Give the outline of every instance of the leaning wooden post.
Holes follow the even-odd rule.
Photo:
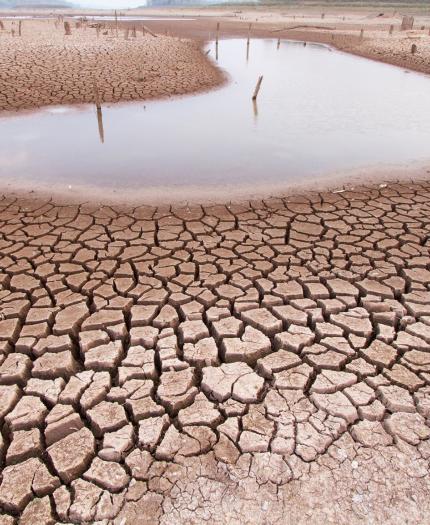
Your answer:
[[[254,92],[252,98],[252,100],[256,100],[261,87],[262,79],[263,81],[263,76],[260,76],[258,79]]]
[[[98,87],[96,80],[95,79],[93,83],[94,95],[94,102],[98,111],[99,110],[101,109],[101,104]]]

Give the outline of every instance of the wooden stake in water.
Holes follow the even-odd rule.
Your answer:
[[[280,38],[278,38],[277,44],[277,48],[279,51],[280,45]]]
[[[104,142],[104,131],[103,122],[102,111],[100,107],[98,107],[97,110],[97,117],[99,134],[100,140],[103,145]]]
[[[253,24],[249,24],[248,31],[247,42],[248,47],[250,43],[250,36],[252,25]]]
[[[252,98],[252,100],[256,100],[261,87],[262,79],[263,81],[263,76],[259,76],[254,92]]]
[[[218,45],[219,35],[220,24],[218,21],[217,25],[216,34],[216,45]]]

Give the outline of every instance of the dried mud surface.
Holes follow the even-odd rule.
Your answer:
[[[1,461],[0,524],[102,523],[107,524],[260,523],[428,523],[430,438],[430,184],[418,183],[362,187],[352,191],[328,192],[224,206],[114,208],[110,206],[68,205],[4,197],[0,200],[0,455]]]
[[[63,23],[55,20],[26,20],[22,23],[21,36],[18,36],[18,21],[3,20],[4,29],[0,31],[1,52],[0,57],[0,110],[17,110],[52,105],[95,102],[94,80],[96,82],[101,103],[159,98],[207,90],[224,82],[223,74],[215,68],[202,52],[200,43],[161,35],[154,37],[139,26],[135,33],[129,29],[127,40],[125,34],[127,30],[121,29],[117,33],[114,27],[98,29],[87,24],[76,27],[77,22],[71,22],[71,35],[66,36]]]

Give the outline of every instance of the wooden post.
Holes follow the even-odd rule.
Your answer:
[[[250,43],[250,36],[252,25],[253,24],[249,24],[248,31],[247,43],[248,47]]]
[[[18,34],[20,38],[22,35],[22,20],[20,20],[19,23],[18,30]]]
[[[70,23],[67,21],[64,22],[65,35],[67,36],[71,35],[71,32]]]
[[[364,29],[361,29],[360,34],[360,41],[362,41],[364,36]]]
[[[277,49],[281,48],[280,47],[280,38],[278,38],[277,45]]]
[[[100,140],[103,145],[104,142],[104,133],[103,120],[101,107],[97,107],[97,117],[99,134]]]
[[[101,109],[101,104],[100,99],[99,92],[96,80],[95,79],[93,83],[94,95],[94,100],[96,107],[98,110]]]
[[[4,30],[4,25],[2,21],[0,19],[0,30]]]
[[[133,26],[132,33],[132,37],[136,38],[136,28],[137,27]]]
[[[411,30],[413,29],[414,21],[414,17],[412,16],[403,16],[402,21],[401,28],[402,32],[404,30]]]
[[[218,45],[219,35],[220,24],[218,21],[217,25],[216,36],[216,45]]]
[[[145,31],[149,33],[151,36],[156,37],[157,37],[157,34],[156,34],[150,30],[147,26],[143,26]]]
[[[263,76],[260,76],[258,79],[254,92],[252,98],[252,100],[256,100],[261,87],[262,79],[263,81]]]
[[[416,44],[412,44],[411,50],[411,54],[414,55],[417,51],[417,46]]]
[[[395,25],[390,25],[389,32],[390,36],[391,35],[393,34],[394,26]]]

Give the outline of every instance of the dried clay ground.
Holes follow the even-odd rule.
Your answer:
[[[430,522],[430,182],[418,181],[407,184],[393,183],[224,205],[114,207],[2,196],[0,206],[0,525],[49,525],[57,523],[98,523],[106,525],[175,524],[425,524]],[[194,44],[148,35],[107,45],[110,29],[103,46],[113,45],[110,53],[140,45],[161,62],[174,53],[198,53],[197,61],[185,67],[221,79]],[[59,27],[51,44],[67,38],[70,79],[75,78],[75,56],[86,57],[91,27],[61,39]],[[42,87],[36,99],[26,90],[7,100],[26,107],[56,102],[57,91]],[[28,74],[43,80],[50,76],[43,60],[39,67],[28,65]],[[1,34],[2,44],[24,46],[25,32],[21,37]],[[87,84],[83,80],[73,101],[83,100]],[[154,38],[167,53],[149,50]],[[92,80],[90,68],[82,67],[82,79]],[[163,89],[164,69],[153,89]],[[110,76],[99,85],[104,98]],[[16,60],[27,60],[30,43]]]
[[[382,188],[253,202],[246,205],[120,209],[65,205],[4,198],[0,203],[1,258],[0,393],[2,480],[0,487],[1,524],[68,523],[304,523],[311,519],[316,523],[427,523],[429,510],[430,408],[430,273],[429,268],[430,184],[392,185]]]

